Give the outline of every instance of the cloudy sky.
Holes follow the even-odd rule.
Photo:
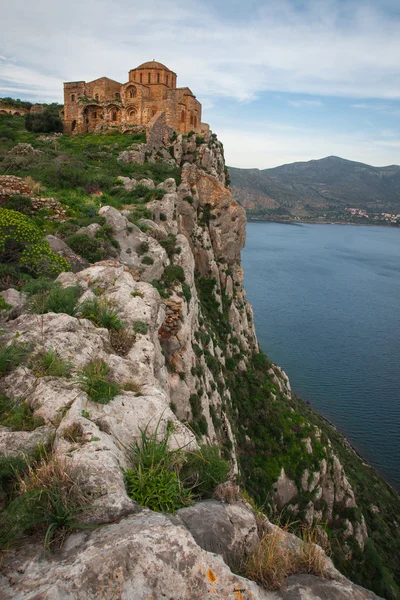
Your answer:
[[[188,85],[203,104],[203,118],[224,143],[227,161],[231,166],[267,168],[285,163],[334,155],[375,165],[400,164],[400,2],[396,0],[148,0],[43,0],[35,3],[25,0],[16,3],[0,0],[1,29],[0,44],[0,95],[39,101],[62,101],[62,81],[91,80],[104,75],[125,83],[129,69],[154,58],[178,73],[178,85]]]

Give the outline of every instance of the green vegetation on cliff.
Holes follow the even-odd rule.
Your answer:
[[[350,509],[335,504],[338,520],[324,525],[332,551],[332,558],[339,569],[352,580],[386,598],[396,600],[400,597],[400,552],[399,529],[400,497],[380,476],[355,453],[346,440],[336,429],[294,395],[290,400],[280,390],[278,372],[263,353],[254,354],[244,370],[238,366],[245,353],[239,349],[226,363],[220,388],[230,393],[231,401],[227,398],[226,407],[236,436],[242,483],[249,494],[272,519],[294,521],[300,526],[308,504],[312,499],[316,509],[324,509],[324,501],[315,500],[312,493],[302,491],[300,478],[305,469],[318,471],[322,459],[332,460],[327,453],[328,439],[331,443],[333,453],[338,457],[354,490],[358,508]],[[215,279],[197,276],[196,283],[206,329],[225,354],[233,336],[228,316],[230,301],[222,292],[221,303],[215,296]],[[299,507],[298,516],[276,512],[272,501],[275,485],[283,466],[286,473],[297,485],[299,493],[295,500]],[[344,548],[342,522],[346,517],[358,518],[363,513],[370,534],[363,553],[354,538],[346,539],[349,549]],[[309,437],[312,447],[312,454],[307,451],[304,439]],[[351,551],[352,559],[346,559],[348,549]]]

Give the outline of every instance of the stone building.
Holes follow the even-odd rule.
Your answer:
[[[129,72],[129,80],[125,85],[104,76],[91,82],[80,81],[64,83],[64,133],[81,133],[101,131],[113,127],[125,132],[134,131],[136,126],[151,126],[153,122],[161,113],[165,113],[166,123],[179,133],[187,133],[191,131],[198,133],[206,133],[210,127],[201,121],[202,106],[188,87],[177,88],[177,74],[155,60],[142,64]]]

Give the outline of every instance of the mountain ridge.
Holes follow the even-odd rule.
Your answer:
[[[241,169],[229,166],[233,196],[246,210],[249,215],[269,216],[284,215],[288,218],[304,218],[309,219],[326,217],[328,219],[348,220],[350,216],[345,209],[352,208],[367,212],[369,217],[381,217],[382,213],[398,214],[400,210],[400,165],[389,165],[382,167],[374,167],[365,163],[347,160],[333,155],[320,159],[291,163],[268,169]]]

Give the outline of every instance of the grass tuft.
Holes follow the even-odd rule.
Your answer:
[[[49,350],[42,349],[33,357],[29,366],[35,376],[40,377],[50,376],[55,377],[70,377],[72,366],[70,362],[61,358],[57,352],[50,348]]]
[[[108,329],[117,331],[121,329],[123,325],[119,318],[116,310],[112,307],[108,301],[104,300],[100,300],[97,298],[85,300],[80,306],[79,309],[82,316],[90,320],[98,327],[103,327]]]
[[[16,368],[27,359],[32,350],[32,345],[28,343],[21,343],[13,342],[7,346],[3,346],[0,350],[0,378],[6,375]]]
[[[4,548],[8,546],[24,533],[30,530],[42,530],[44,534],[44,542],[45,548],[50,549],[54,546],[60,546],[68,533],[75,529],[84,527],[80,521],[83,512],[89,508],[87,504],[88,498],[82,490],[77,470],[66,460],[57,459],[43,460],[28,466],[26,475],[17,475],[18,483],[18,496],[10,502],[0,519],[0,547]]]
[[[118,384],[109,380],[108,374],[109,372],[109,368],[107,364],[100,360],[98,360],[90,363],[84,367],[80,374],[80,380],[83,385],[84,390],[92,401],[102,404],[108,404],[113,398],[119,394],[121,390]]]
[[[13,431],[31,431],[44,424],[43,420],[40,418],[35,416],[32,409],[26,401],[18,399],[10,399],[6,396],[0,393],[0,424],[9,428]]]
[[[124,471],[126,485],[129,496],[140,504],[158,512],[174,513],[179,509],[192,503],[192,494],[182,483],[179,477],[179,464],[183,454],[182,450],[170,451],[168,447],[169,432],[160,442],[157,438],[158,426],[153,435],[147,436],[147,428],[141,432],[140,443],[135,442],[132,452],[133,467]]]

